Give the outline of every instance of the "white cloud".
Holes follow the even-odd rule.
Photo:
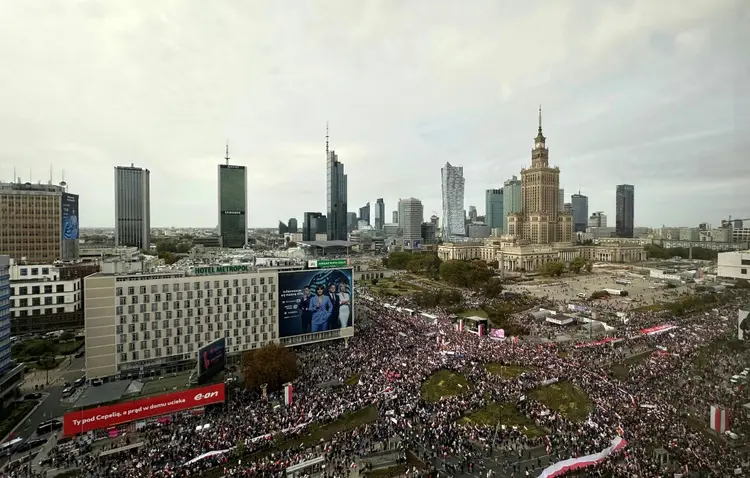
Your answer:
[[[399,197],[415,196],[425,201],[425,211],[440,210],[439,167],[447,161],[467,167],[467,203],[483,208],[484,189],[498,186],[528,163],[538,104],[542,102],[553,162],[561,167],[563,187],[590,194],[590,208],[613,213],[614,184],[625,182],[636,184],[638,224],[710,222],[750,200],[746,187],[731,196],[704,186],[700,171],[711,170],[712,181],[734,188],[731,179],[750,172],[744,157],[750,125],[738,112],[749,109],[750,62],[741,47],[749,42],[750,3],[728,0],[601,0],[504,2],[479,0],[466,4],[444,0],[386,1],[347,0],[230,2],[112,0],[107,2],[50,0],[46,2],[2,2],[0,17],[14,19],[0,26],[0,127],[4,132],[0,155],[0,177],[8,181],[16,170],[46,180],[49,169],[65,172],[72,191],[80,193],[83,226],[113,224],[112,166],[132,163],[152,169],[152,222],[156,225],[213,225],[216,221],[216,164],[222,161],[225,140],[229,137],[232,158],[250,167],[249,212],[251,225],[272,226],[282,219],[325,208],[324,122],[331,122],[331,144],[347,167],[350,211],[381,196],[390,212]],[[651,208],[668,200],[674,211]],[[727,182],[714,165],[720,156]],[[709,133],[722,130],[720,141]],[[669,170],[696,174],[664,174]],[[673,200],[682,189],[684,200]]]

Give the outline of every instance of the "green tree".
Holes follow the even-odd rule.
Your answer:
[[[501,296],[503,289],[502,282],[496,278],[492,278],[480,287],[480,293],[488,299],[495,299]]]
[[[440,264],[440,278],[449,284],[460,287],[473,287],[480,286],[487,282],[494,274],[483,261],[474,261],[470,262],[454,260],[445,261]]]
[[[579,256],[575,258],[571,261],[569,265],[569,269],[576,274],[579,274],[581,271],[586,265],[586,260]]]
[[[387,267],[392,269],[405,270],[412,259],[412,254],[408,252],[393,252],[389,254],[387,262]]]
[[[561,276],[565,269],[565,265],[561,262],[557,261],[552,261],[545,264],[542,273],[545,275],[556,277]]]
[[[593,262],[591,261],[586,261],[585,266],[584,265],[586,272],[591,273],[593,268]]]
[[[261,385],[267,384],[268,391],[280,390],[285,383],[293,381],[299,376],[299,371],[295,352],[291,349],[277,344],[271,343],[259,349],[248,351],[243,354],[241,366],[246,387],[250,389],[259,389]]]

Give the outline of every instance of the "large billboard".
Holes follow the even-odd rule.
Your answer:
[[[738,339],[743,340],[750,339],[750,321],[750,311],[738,310]]]
[[[198,352],[198,384],[204,384],[224,369],[226,361],[226,338],[221,338],[200,348]]]
[[[62,226],[62,240],[74,240],[79,239],[79,196],[74,194],[62,193],[61,200]]]
[[[121,424],[169,414],[194,408],[225,402],[225,388],[224,383],[218,384],[155,396],[109,406],[103,406],[65,414],[63,418],[63,431],[66,436],[84,433]]]
[[[286,272],[280,272],[278,282],[279,326],[279,337],[285,337],[352,327],[354,322],[353,291],[353,281],[352,268],[331,268]]]

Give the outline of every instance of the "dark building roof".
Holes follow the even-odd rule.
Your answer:
[[[351,247],[356,245],[352,242],[341,240],[333,240],[329,241],[303,241],[298,244],[314,247],[326,248],[331,247]]]

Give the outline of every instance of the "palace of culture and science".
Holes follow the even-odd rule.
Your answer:
[[[443,260],[466,260],[479,259],[489,262],[497,262],[501,270],[530,272],[541,270],[547,263],[555,261],[569,262],[578,257],[593,261],[614,262],[629,262],[645,260],[645,254],[642,247],[613,244],[601,246],[583,246],[575,244],[572,213],[564,212],[559,202],[560,168],[549,166],[549,151],[542,130],[542,120],[540,107],[538,128],[531,154],[531,166],[521,170],[521,212],[507,214],[508,234],[501,237],[491,237],[483,243],[448,243],[438,246],[438,256]]]

